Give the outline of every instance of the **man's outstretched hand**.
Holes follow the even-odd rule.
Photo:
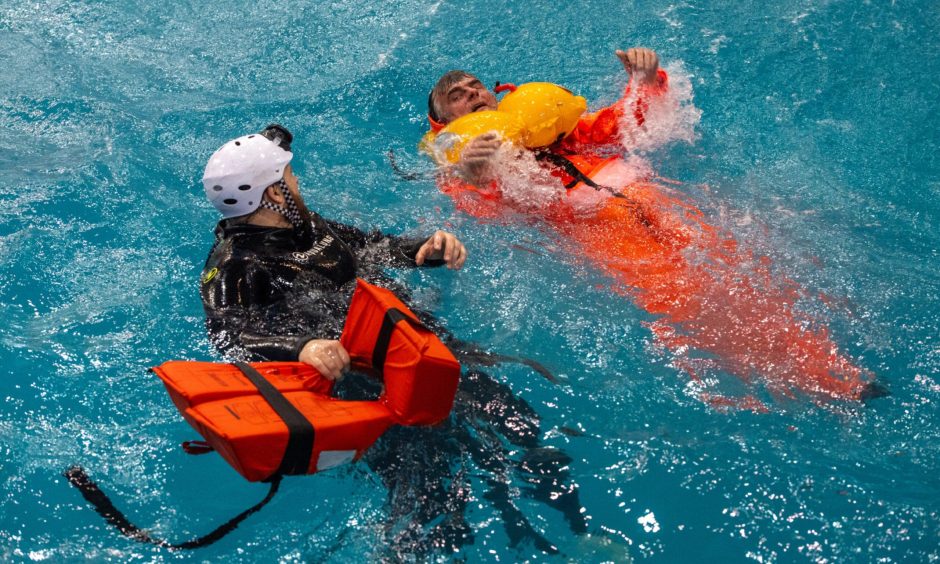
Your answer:
[[[634,77],[643,85],[652,85],[656,84],[659,65],[658,55],[651,49],[636,47],[625,51],[617,49],[616,54],[623,65],[627,73]]]
[[[464,246],[454,235],[444,231],[438,230],[420,247],[416,255],[415,260],[416,264],[420,266],[427,260],[443,260],[448,268],[455,270],[459,270],[463,265],[467,257],[467,252]]]

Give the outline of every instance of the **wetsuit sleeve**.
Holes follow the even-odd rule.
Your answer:
[[[623,96],[614,104],[582,117],[574,131],[562,142],[565,148],[581,151],[583,146],[594,146],[605,145],[620,142],[620,125],[627,109],[627,101],[632,93],[629,83],[624,91]],[[633,113],[637,127],[643,125],[651,97],[664,94],[668,89],[668,76],[665,70],[659,68],[656,84],[642,87],[633,104]]]
[[[369,253],[383,265],[390,267],[416,267],[415,258],[420,248],[429,238],[411,238],[385,234],[377,230],[367,232],[343,223],[326,220],[330,228],[348,245],[358,253],[365,251]],[[424,266],[440,266],[446,263],[442,260],[425,260]]]
[[[274,288],[268,272],[264,269],[242,264],[229,264],[224,271],[220,271],[210,280],[204,282],[201,290],[206,316],[206,323],[211,342],[219,350],[228,356],[241,359],[280,361],[296,361],[304,344],[316,336],[285,326],[278,320],[285,318],[280,313],[284,299]]]

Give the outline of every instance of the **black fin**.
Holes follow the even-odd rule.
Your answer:
[[[866,402],[873,399],[890,396],[891,394],[890,390],[884,385],[877,381],[873,381],[868,383],[864,386],[859,394],[859,401]]]
[[[543,365],[535,360],[524,357],[489,352],[472,343],[455,339],[449,339],[447,344],[462,363],[480,366],[492,366],[503,363],[515,363],[527,366],[550,382],[557,384],[560,380]]]

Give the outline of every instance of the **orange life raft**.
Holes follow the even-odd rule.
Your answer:
[[[165,385],[173,401],[186,420],[205,438],[206,442],[249,481],[267,480],[279,475],[310,474],[358,459],[392,424],[433,425],[447,417],[453,405],[461,367],[447,347],[390,291],[369,284],[359,279],[340,341],[351,356],[353,368],[382,376],[385,387],[381,397],[373,401],[346,401],[331,397],[332,383],[309,365],[298,362],[222,363],[171,361],[153,369]]]

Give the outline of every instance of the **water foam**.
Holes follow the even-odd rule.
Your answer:
[[[701,119],[702,111],[694,105],[691,76],[679,62],[665,66],[669,76],[669,89],[657,96],[647,96],[640,100],[638,90],[632,87],[628,96],[621,102],[625,108],[635,108],[638,103],[646,106],[640,117],[633,111],[625,111],[620,125],[622,134],[621,142],[625,152],[629,154],[644,154],[658,149],[676,141],[694,144],[698,137],[696,129]]]

